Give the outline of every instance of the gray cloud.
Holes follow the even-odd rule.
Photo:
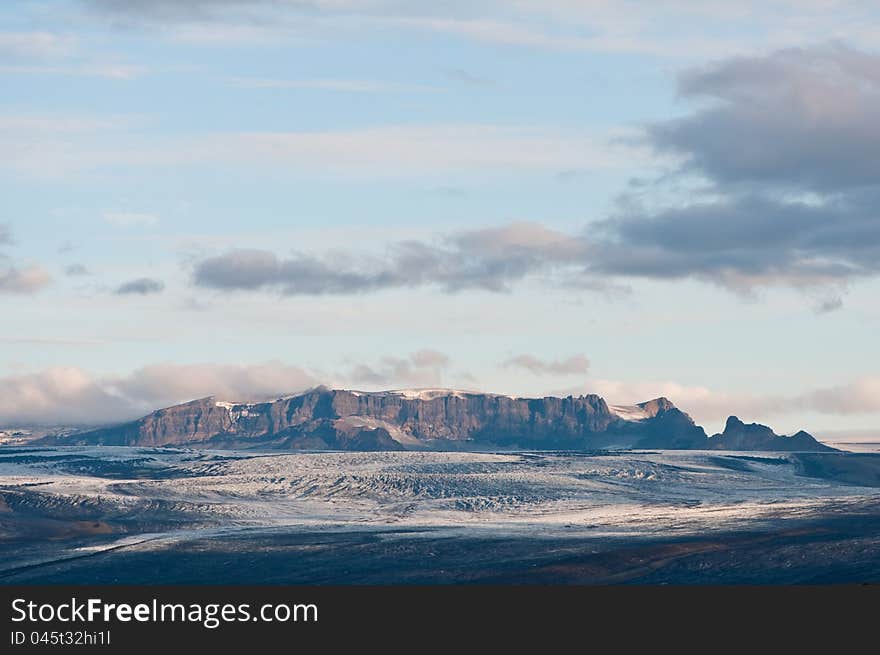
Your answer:
[[[578,264],[578,259],[585,255],[587,244],[581,239],[553,231],[534,223],[515,223],[506,226],[458,233],[434,243],[407,241],[391,244],[383,257],[360,256],[350,253],[337,253],[320,256],[301,254],[282,260],[271,252],[256,250],[234,250],[196,263],[193,279],[198,286],[217,289],[276,289],[288,295],[350,294],[397,288],[409,288],[434,285],[448,292],[476,289],[498,292],[508,291],[511,284],[534,274],[550,273],[559,268]]]
[[[162,292],[165,287],[164,282],[150,278],[139,278],[124,283],[117,288],[114,293],[118,295],[148,295]]]
[[[7,224],[4,223],[0,223],[0,245],[11,245],[13,242],[11,227]]]
[[[381,358],[375,365],[360,363],[352,367],[347,376],[352,382],[376,386],[396,385],[413,386],[437,386],[441,384],[444,371],[448,369],[451,364],[450,359],[444,353],[434,350],[424,349],[413,353],[406,357],[396,357],[388,356]]]
[[[513,368],[522,368],[536,375],[579,375],[584,374],[589,370],[590,364],[589,359],[583,354],[576,354],[561,360],[543,360],[531,354],[521,354],[504,361],[503,366]]]
[[[842,308],[843,306],[843,299],[839,296],[831,296],[820,300],[815,304],[814,311],[818,314],[826,314],[834,312]]]
[[[765,57],[729,59],[682,75],[679,92],[686,99],[701,101],[696,110],[680,118],[647,126],[646,138],[661,153],[678,155],[684,163],[672,181],[675,185],[695,177],[702,180],[702,187],[688,188],[686,197],[673,207],[644,207],[640,196],[627,196],[620,213],[597,225],[595,236],[603,246],[590,266],[598,273],[657,278],[697,277],[739,289],[776,284],[803,287],[832,284],[840,286],[848,280],[880,273],[880,132],[876,128],[876,116],[880,114],[880,58],[838,46],[785,50]]]
[[[726,184],[783,185],[810,190],[837,190],[867,185],[876,187],[880,173],[880,132],[876,128],[876,116],[880,114],[880,58],[838,45],[784,50],[764,57],[734,58],[683,74],[678,90],[685,99],[708,100],[709,104],[680,119],[655,124],[648,129],[651,141],[658,150],[684,156],[687,168]]]
[[[853,277],[875,275],[880,271],[880,222],[872,207],[874,203],[863,195],[830,199],[820,204],[743,194],[650,213],[628,213],[603,222],[596,228],[604,245],[592,266],[595,271],[608,274],[668,279],[690,277],[704,278],[730,287],[748,288],[770,284],[802,286],[844,281]]]
[[[82,264],[77,263],[66,266],[64,270],[65,275],[72,277],[83,276],[87,276],[91,274],[88,268]]]
[[[489,78],[477,75],[460,68],[445,71],[446,75],[451,79],[469,86],[480,87],[492,87],[496,85],[495,81]]]
[[[278,283],[281,266],[279,259],[269,251],[237,249],[220,256],[205,259],[197,265],[194,276],[195,282],[201,286],[223,289],[255,289]]]

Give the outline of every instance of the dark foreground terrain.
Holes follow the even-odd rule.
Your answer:
[[[775,584],[880,583],[880,506],[865,506],[864,513],[839,515],[763,532],[725,533],[678,539],[639,539],[491,537],[446,536],[434,529],[307,532],[252,531],[215,538],[198,538],[166,548],[123,548],[84,555],[64,561],[23,567],[0,575],[0,583],[145,584],[170,581],[185,584],[387,584],[523,583],[552,584]]]

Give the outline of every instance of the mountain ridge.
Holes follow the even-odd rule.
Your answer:
[[[231,402],[210,396],[155,411],[135,421],[71,435],[44,438],[43,443],[148,446],[182,446],[216,448],[255,448],[297,450],[368,450],[561,449],[584,450],[616,448],[831,450],[803,431],[792,437],[780,437],[767,427],[727,421],[731,431],[711,437],[686,414],[664,396],[634,405],[609,405],[597,394],[557,397],[528,398],[451,389],[407,389],[371,392],[317,387],[301,393],[261,402]]]
[[[709,449],[732,450],[762,450],[832,452],[838,450],[820,443],[803,429],[791,436],[777,435],[772,429],[767,426],[756,423],[747,424],[735,416],[729,416],[726,422],[724,431],[708,438],[708,445]]]

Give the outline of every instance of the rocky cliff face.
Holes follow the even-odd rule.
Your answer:
[[[447,390],[425,390],[372,393],[321,388],[265,403],[227,403],[209,397],[161,410],[128,424],[52,439],[52,443],[154,446],[172,445],[201,447],[372,450],[496,448],[573,449],[618,448],[705,448],[710,444],[702,428],[664,397],[637,405],[610,407],[597,395],[540,398],[534,399]],[[769,433],[788,449],[818,450],[824,448],[809,436],[779,437]],[[751,435],[738,441],[731,437],[715,441],[712,447],[746,447],[732,444],[748,444],[750,449],[773,449],[750,445],[770,439],[766,434]],[[802,444],[820,447],[792,448]]]
[[[429,447],[456,442],[476,442],[501,446],[584,447],[590,435],[603,432],[619,419],[612,415],[603,399],[595,395],[561,398],[526,399],[495,395],[454,392],[409,393],[405,392],[370,393],[319,388],[300,395],[264,403],[234,404],[207,398],[157,411],[133,423],[76,435],[69,441],[110,445],[147,445],[220,444],[278,446],[290,448],[364,448],[368,446]]]
[[[709,438],[708,447],[712,449],[731,450],[803,451],[820,452],[832,452],[836,450],[819,442],[811,435],[803,430],[791,436],[785,436],[777,435],[770,427],[755,423],[746,424],[735,416],[730,416],[727,420],[724,431]]]

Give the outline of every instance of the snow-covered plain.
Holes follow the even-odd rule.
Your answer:
[[[122,524],[134,517],[181,514],[203,528],[279,527],[313,529],[320,525],[337,529],[389,526],[431,526],[451,530],[510,531],[541,535],[588,533],[592,536],[682,534],[753,527],[784,519],[842,510],[877,495],[879,490],[799,475],[795,463],[783,454],[670,451],[605,454],[544,453],[446,453],[424,452],[359,453],[266,453],[95,447],[76,447],[30,451],[15,458],[13,449],[0,454],[0,490],[19,498],[17,511],[62,517],[66,506],[78,512],[87,507]]]

